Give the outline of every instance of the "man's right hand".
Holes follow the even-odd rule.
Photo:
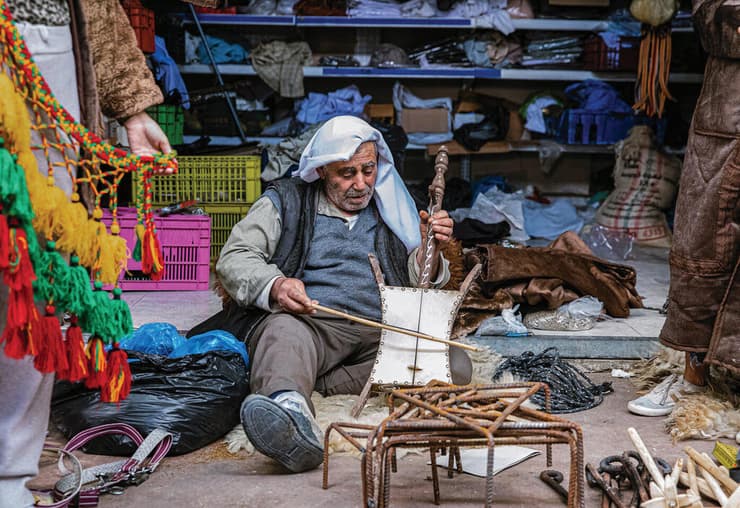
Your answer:
[[[271,304],[277,304],[283,311],[298,314],[309,314],[315,312],[313,304],[317,302],[311,300],[306,293],[304,284],[300,279],[282,277],[275,280],[270,291],[270,298]]]

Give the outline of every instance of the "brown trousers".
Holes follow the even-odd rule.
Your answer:
[[[379,345],[380,329],[342,319],[282,313],[276,313],[269,316],[257,326],[249,341],[249,350],[251,366],[250,388],[252,392],[268,396],[276,392],[286,390],[298,391],[310,403],[312,391],[317,391],[324,396],[343,394],[360,394],[371,373]],[[469,384],[472,374],[472,364],[468,356],[459,348],[451,347],[450,352],[450,363],[453,382],[457,384]]]

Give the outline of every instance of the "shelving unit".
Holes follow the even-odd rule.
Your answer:
[[[316,66],[305,66],[303,69],[305,78],[365,78],[388,79],[490,79],[536,81],[579,81],[591,79],[614,82],[632,82],[636,78],[632,72],[596,72],[580,70],[558,69],[514,69],[435,67],[425,68],[326,67]],[[251,65],[226,64],[217,66],[223,75],[256,76],[256,72]],[[687,73],[674,73],[669,77],[672,83],[702,83],[703,74]],[[212,66],[204,64],[179,65],[182,74],[212,74]]]
[[[413,18],[409,17],[391,18],[342,17],[328,16],[274,16],[235,14],[200,14],[198,18],[202,25],[252,25],[314,27],[396,28],[407,28],[411,27],[460,29],[469,28],[486,28],[476,26],[475,20],[460,18]],[[511,19],[515,30],[548,31],[576,31],[597,32],[607,30],[610,22],[602,20],[537,19]],[[675,26],[672,30],[676,32],[693,32],[693,27]],[[182,20],[187,24],[193,23],[192,19],[186,16]]]
[[[309,65],[302,68],[307,90],[331,86],[320,79],[365,81],[368,88],[386,87],[382,80],[413,80],[423,88],[435,83],[444,88],[456,87],[455,81],[466,82],[474,81],[484,88],[497,90],[501,87],[511,90],[533,89],[539,81],[545,89],[551,85],[546,83],[567,83],[593,79],[616,83],[631,84],[636,79],[633,71],[617,71],[597,72],[586,70],[563,68],[520,68],[464,67],[438,65],[425,67],[388,68],[366,67],[342,67]],[[199,14],[198,19],[202,26],[225,27],[243,26],[284,28],[312,29],[323,29],[387,30],[382,33],[399,36],[404,28],[410,32],[421,29],[440,32],[444,38],[451,32],[463,33],[477,29],[491,29],[477,26],[474,19],[449,18],[391,18],[304,16],[273,16],[230,14]],[[608,30],[611,23],[605,20],[541,19],[512,19],[514,27],[517,31],[596,32]],[[527,142],[496,142],[487,144],[479,152],[468,152],[461,147],[456,153],[461,163],[461,176],[470,176],[470,157],[477,155],[515,153],[537,153],[541,150],[537,141]],[[604,158],[613,154],[613,145],[570,145],[562,144],[559,152],[564,155],[591,155]],[[244,64],[225,64],[217,67],[220,74],[234,78],[258,76],[253,66]],[[701,73],[677,72],[670,75],[671,83],[694,87],[703,81]],[[179,65],[182,73],[193,77],[211,75],[215,70],[208,64]],[[213,145],[232,146],[241,144],[243,140],[235,136],[209,136]],[[265,145],[279,143],[282,138],[275,137],[247,136],[245,142],[257,142]],[[431,146],[407,146],[408,151],[431,153]],[[678,33],[691,33],[693,27],[677,26],[673,30]],[[333,41],[333,51],[340,47],[335,39],[329,37],[326,41]],[[186,16],[182,19],[185,24],[194,23],[192,18]],[[198,136],[185,136],[185,142],[195,141]],[[316,54],[322,54],[320,48]]]

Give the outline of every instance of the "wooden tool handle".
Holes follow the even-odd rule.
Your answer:
[[[446,344],[449,346],[456,347],[473,351],[479,351],[479,349],[473,346],[436,337],[419,332],[403,328],[385,324],[359,317],[340,311],[317,304],[312,305],[317,310],[369,326],[399,333],[430,341]]]
[[[442,208],[442,204],[445,190],[445,175],[447,171],[449,160],[447,147],[443,144],[439,149],[435,159],[435,175],[428,189],[430,200],[428,210],[430,217]],[[438,250],[437,243],[432,230],[431,219],[427,226],[426,242],[423,246],[423,263],[418,285],[421,288],[429,288],[431,285],[431,270],[433,262]]]

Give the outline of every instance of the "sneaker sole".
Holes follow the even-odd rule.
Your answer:
[[[299,430],[297,425],[282,407],[270,398],[260,395],[252,395],[246,400],[241,412],[242,423],[246,434],[250,441],[259,452],[275,460],[292,472],[297,473],[316,468],[323,462],[323,449],[312,442]]]
[[[629,411],[634,414],[642,416],[652,417],[667,416],[673,411],[673,407],[660,409],[653,409],[638,405],[630,401],[627,406]]]

